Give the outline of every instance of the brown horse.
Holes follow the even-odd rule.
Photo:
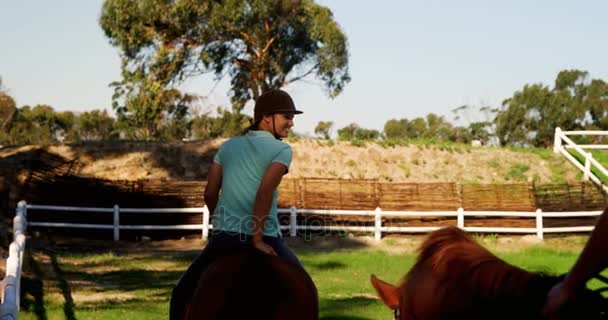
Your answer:
[[[300,267],[275,256],[271,256],[252,248],[220,258],[209,266],[201,276],[192,301],[187,310],[185,319],[192,320],[270,319],[318,320],[318,299],[316,287],[308,274]]]
[[[420,319],[427,320],[472,319],[541,319],[540,312],[548,291],[559,281],[560,277],[528,272],[503,261],[481,246],[463,231],[455,227],[447,227],[431,233],[421,247],[417,262],[406,275],[399,286],[394,286],[379,279],[372,274],[371,281],[380,297],[388,307],[394,310],[396,319],[407,320]],[[606,304],[600,294],[589,290],[581,291],[575,300],[563,308],[559,319],[605,319]]]

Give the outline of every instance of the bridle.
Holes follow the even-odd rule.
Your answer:
[[[397,305],[393,310],[393,320],[400,320],[401,318],[401,316],[400,305]]]

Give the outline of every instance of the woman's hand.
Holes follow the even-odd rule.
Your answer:
[[[253,246],[257,249],[265,253],[270,255],[277,256],[277,254],[273,248],[262,240],[254,240],[253,242]]]

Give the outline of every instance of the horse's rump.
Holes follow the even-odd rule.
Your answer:
[[[190,305],[187,319],[244,319],[249,318],[262,319],[318,319],[318,301],[316,288],[310,276],[300,267],[289,262],[282,258],[265,254],[256,249],[248,248],[231,255],[219,258],[215,261],[204,271],[199,280],[198,285]]]

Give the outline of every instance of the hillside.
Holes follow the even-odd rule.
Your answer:
[[[562,157],[544,149],[523,149],[484,147],[473,147],[465,145],[412,143],[408,145],[390,146],[373,143],[354,145],[349,142],[339,142],[319,140],[289,141],[294,151],[293,163],[289,174],[290,178],[307,177],[354,179],[376,179],[387,182],[449,182],[472,183],[504,183],[534,181],[540,183],[578,181],[581,177],[577,170]],[[75,160],[76,166],[73,171],[82,176],[114,180],[162,179],[177,180],[204,180],[213,157],[222,140],[214,140],[206,142],[167,143],[125,142],[100,142],[85,144],[63,145],[43,147],[32,146],[0,149],[0,167],[13,172],[26,169],[36,151],[60,157],[68,161]]]

